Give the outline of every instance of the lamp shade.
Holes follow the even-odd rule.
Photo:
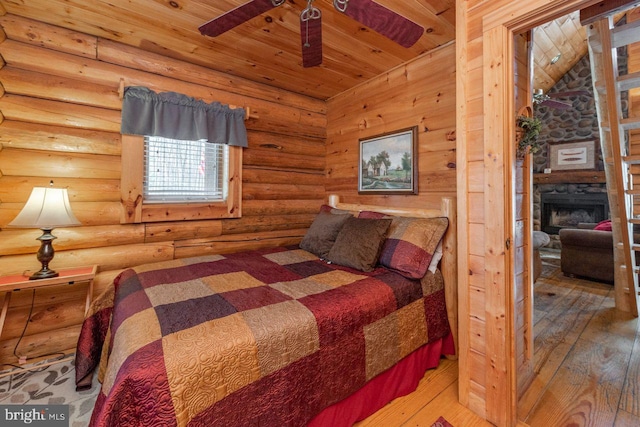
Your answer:
[[[59,227],[73,226],[80,225],[80,223],[72,212],[69,201],[67,189],[57,188],[34,187],[30,196],[27,202],[21,211],[14,220],[9,223],[7,226],[23,228],[37,228],[49,230]]]

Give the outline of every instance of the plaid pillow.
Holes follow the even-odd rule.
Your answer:
[[[420,279],[425,275],[439,242],[441,241],[448,226],[448,221],[447,217],[427,218],[416,218],[394,217],[379,260],[380,264],[397,272],[408,278]]]
[[[371,219],[372,219],[394,218],[392,216],[382,213],[371,211],[361,211],[358,216],[358,218]]]

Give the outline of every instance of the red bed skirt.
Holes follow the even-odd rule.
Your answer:
[[[441,355],[455,355],[455,349],[452,334],[448,336],[422,347],[406,357],[396,365],[369,381],[365,386],[349,397],[323,410],[309,423],[309,427],[332,427],[351,426],[356,422],[364,419],[376,412],[394,399],[408,394],[414,391],[427,370],[438,366]]]

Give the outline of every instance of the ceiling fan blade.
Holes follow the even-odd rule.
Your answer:
[[[383,6],[371,0],[334,0],[334,4],[335,8],[348,16],[406,48],[413,46],[424,32],[424,28],[410,20]]]
[[[566,97],[585,95],[591,94],[587,91],[583,90],[578,90],[576,91],[569,91],[553,93],[547,93],[548,96],[553,98]]]
[[[305,20],[301,19],[300,22],[300,30],[302,50],[302,59],[304,68],[312,67],[320,65],[322,62],[322,31],[321,16],[319,13],[317,17],[313,17]]]
[[[201,34],[214,37],[224,33],[249,20],[284,3],[284,0],[252,0],[231,10],[222,15],[207,22],[199,27]]]
[[[546,100],[542,102],[541,101],[540,105],[562,110],[568,109],[572,107],[572,106],[573,105],[562,102],[553,100]]]

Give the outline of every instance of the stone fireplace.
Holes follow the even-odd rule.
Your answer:
[[[538,184],[534,185],[533,202],[534,229],[547,232],[552,240],[546,247],[561,249],[558,233],[561,227],[576,227],[578,222],[597,222],[609,218],[609,210],[607,190],[605,182],[599,183],[576,183]]]
[[[596,146],[594,170],[558,171],[544,172],[550,167],[549,150],[549,143],[568,142],[589,139],[599,140],[599,122],[596,111],[594,98],[591,94],[561,99],[572,104],[571,108],[563,110],[540,106],[535,106],[533,114],[543,122],[539,138],[544,148],[533,156],[533,204],[534,230],[543,230],[550,235],[551,241],[547,246],[558,250],[561,246],[558,234],[559,229],[563,227],[576,227],[578,222],[597,222],[609,218],[609,210],[603,159],[599,143]],[[593,92],[589,55],[585,55],[550,91],[559,92],[583,90]],[[627,57],[626,48],[618,48],[618,65],[620,74],[627,74]],[[627,92],[623,93],[623,111],[627,110]]]

